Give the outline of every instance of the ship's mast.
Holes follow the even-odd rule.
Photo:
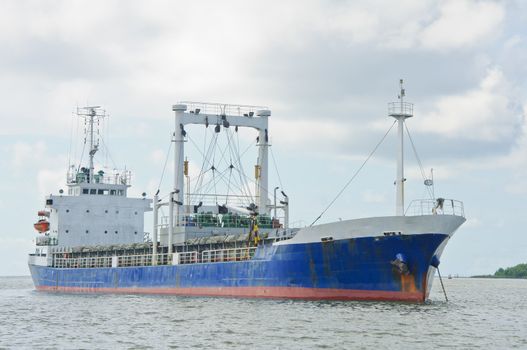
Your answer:
[[[404,177],[404,124],[406,119],[413,116],[413,103],[404,102],[405,90],[403,86],[403,80],[400,78],[400,91],[398,97],[400,102],[395,102],[389,103],[389,115],[397,120],[398,128],[397,167],[395,184],[396,186],[396,216],[404,216],[404,183],[406,179]]]
[[[89,164],[90,168],[88,182],[92,182],[94,171],[94,156],[98,149],[98,145],[94,145],[94,118],[96,114],[95,109],[91,108],[89,114],[89,125],[90,145],[90,149],[89,154],[90,162]]]
[[[87,180],[88,183],[92,183],[94,178],[94,156],[98,150],[99,145],[99,141],[95,137],[96,130],[95,129],[95,123],[106,116],[105,111],[100,109],[100,106],[91,106],[89,107],[83,107],[77,109],[77,115],[83,118],[87,121],[88,127],[86,131],[86,137],[89,141],[89,172]]]

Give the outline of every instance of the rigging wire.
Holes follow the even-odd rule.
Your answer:
[[[109,149],[106,144],[103,137],[101,137],[99,138],[102,143],[103,147],[105,151],[106,157],[110,159],[114,168],[117,168],[117,166],[110,153]]]
[[[212,152],[213,144],[212,139],[209,145],[209,146],[206,151],[206,154],[202,153],[200,149],[195,142],[190,136],[191,135],[187,134],[187,139],[191,141],[198,151],[202,154],[203,158],[203,162],[199,173],[195,182],[194,188],[193,192],[199,195],[199,191],[203,186],[203,184],[204,174],[207,173],[210,169],[209,165],[211,165],[209,159]],[[207,166],[207,170],[205,170],[206,165]],[[216,136],[217,138],[217,133]]]
[[[284,190],[280,175],[274,155],[274,153],[272,149],[272,147],[269,147],[274,166],[279,182],[281,188]]]
[[[387,131],[371,152],[361,165],[355,172],[352,177],[348,181],[329,204],[313,222],[308,226],[310,227],[314,225],[325,213],[335,202],[342,194],[363,168],[379,147],[383,142],[397,121],[395,120]]]
[[[204,194],[211,186],[215,188],[216,197],[217,187],[214,185],[220,180],[226,183],[228,194],[231,188],[237,188],[243,195],[252,199],[252,194],[249,188],[247,181],[244,181],[245,174],[238,169],[243,169],[239,149],[233,139],[232,132],[227,128],[225,132],[227,139],[227,144],[222,149],[218,143],[218,135],[216,132],[214,138],[210,142],[208,147],[204,145],[205,152],[203,152],[194,140],[188,134],[188,139],[194,146],[198,152],[202,154],[203,160],[201,170],[195,183],[195,189],[194,193],[198,198],[202,199]],[[205,174],[212,170],[213,165],[215,168],[221,163],[225,163],[228,167],[223,171],[213,171],[212,179],[205,182]],[[240,179],[239,187],[233,182],[232,173],[233,168],[238,172]],[[230,169],[229,178],[225,180],[225,172]],[[244,151],[245,154],[253,145],[253,142]],[[218,164],[214,163],[218,152]],[[239,136],[237,142],[239,145]],[[230,158],[230,162],[226,161]]]
[[[80,170],[82,163],[83,158],[86,144],[86,138],[85,141],[84,141],[81,155],[78,168],[77,171],[78,172],[80,172]]]
[[[106,113],[106,118],[102,118],[103,124],[103,130],[105,130],[107,134],[102,137],[104,146],[106,150],[105,155],[105,166],[108,167],[108,158],[113,163],[115,168],[115,163],[113,160],[109,151],[110,147],[103,141],[106,140],[109,142],[110,138],[110,115]]]
[[[157,188],[159,192],[163,179],[164,175],[168,161],[172,146],[173,141],[170,141],[169,146],[167,153],[167,154],[163,168],[159,184]]]
[[[422,163],[418,154],[412,137],[406,124],[407,123],[404,123],[410,142],[415,156],[418,163],[423,180],[427,180],[425,172]],[[431,199],[434,199],[432,193],[431,189],[427,185],[426,187],[427,191]]]
[[[72,117],[70,124],[70,139],[68,155],[68,173],[69,173],[71,165],[71,157],[73,138],[74,120]]]
[[[251,199],[251,203],[255,201],[249,185],[249,181],[244,180],[248,178],[243,167],[241,159],[250,148],[255,146],[256,145],[256,141],[254,141],[248,145],[246,149],[240,155],[239,148],[239,134],[237,134],[237,139],[238,147],[235,154],[237,159],[236,159],[238,164],[240,183],[244,186],[246,195]]]
[[[249,186],[248,182],[244,180],[245,173],[244,172],[244,168],[242,165],[241,158],[239,150],[239,135],[240,134],[236,133],[237,141],[236,143],[232,142],[233,146],[230,150],[231,152],[231,157],[234,156],[235,160],[235,164],[237,163],[238,168],[236,170],[238,173],[240,184],[242,194],[248,198],[250,198],[250,202],[254,202],[252,193]],[[248,147],[244,152],[245,153],[254,143],[250,143]],[[232,134],[231,137],[232,139]]]
[[[187,134],[187,138],[196,148],[201,154],[203,157],[203,162],[201,166],[199,174],[198,174],[194,185],[194,189],[193,192],[196,193],[198,192],[198,188],[200,188],[202,184],[203,180],[202,175],[206,172],[211,169],[210,168],[205,171],[204,171],[206,164],[207,155],[211,152],[212,143],[210,143],[208,148],[205,150],[206,146],[204,143],[204,148],[203,153],[201,150],[194,141],[189,134]]]

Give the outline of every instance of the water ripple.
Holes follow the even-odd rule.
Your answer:
[[[454,279],[445,281],[451,302],[445,302],[441,290],[432,290],[431,302],[421,305],[400,303],[268,300],[163,296],[115,295],[66,295],[35,292],[29,277],[9,278],[1,277],[0,283],[0,348],[91,349],[129,348],[134,349],[189,349],[224,349],[243,348],[266,349],[368,349],[376,347],[395,349],[456,348],[479,349],[527,348],[527,280],[514,280]]]

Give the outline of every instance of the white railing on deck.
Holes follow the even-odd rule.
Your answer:
[[[60,268],[93,268],[116,267],[145,266],[152,266],[152,257],[151,253],[146,255],[130,255],[120,256],[88,257],[72,258],[68,257],[58,258],[56,257],[53,261],[53,267]],[[157,254],[157,265],[168,265],[168,254]],[[117,266],[113,266],[113,258],[117,258]]]
[[[112,256],[109,257],[97,257],[75,258],[55,258],[53,262],[53,267],[60,268],[95,268],[112,267]]]
[[[451,215],[465,217],[464,213],[464,209],[463,202],[458,200],[448,199],[444,199],[441,206],[439,200],[427,199],[423,199],[421,200],[415,200],[410,203],[404,215],[411,216],[436,215]]]
[[[243,248],[224,249],[216,250],[208,250],[202,252],[202,263],[221,262],[237,261],[250,260],[254,255],[255,250],[256,252],[256,247],[247,247]]]
[[[203,251],[200,256],[197,251],[183,252],[173,253],[176,257],[177,261],[169,260],[169,254],[157,254],[157,265],[182,264],[229,262],[249,260],[253,257],[257,247],[245,247],[241,248],[210,250]],[[152,266],[152,254],[144,255],[105,256],[99,257],[55,257],[53,260],[53,267],[58,268],[98,268],[121,267],[144,266]],[[113,260],[116,259],[116,266]]]
[[[196,251],[192,251],[188,252],[179,252],[174,254],[177,254],[177,264],[188,264],[197,263],[198,261],[198,252]]]

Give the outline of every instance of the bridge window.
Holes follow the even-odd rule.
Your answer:
[[[90,193],[91,195],[95,195],[97,191],[96,189],[90,189]]]
[[[84,194],[89,194],[89,189],[83,189],[82,192]]]

